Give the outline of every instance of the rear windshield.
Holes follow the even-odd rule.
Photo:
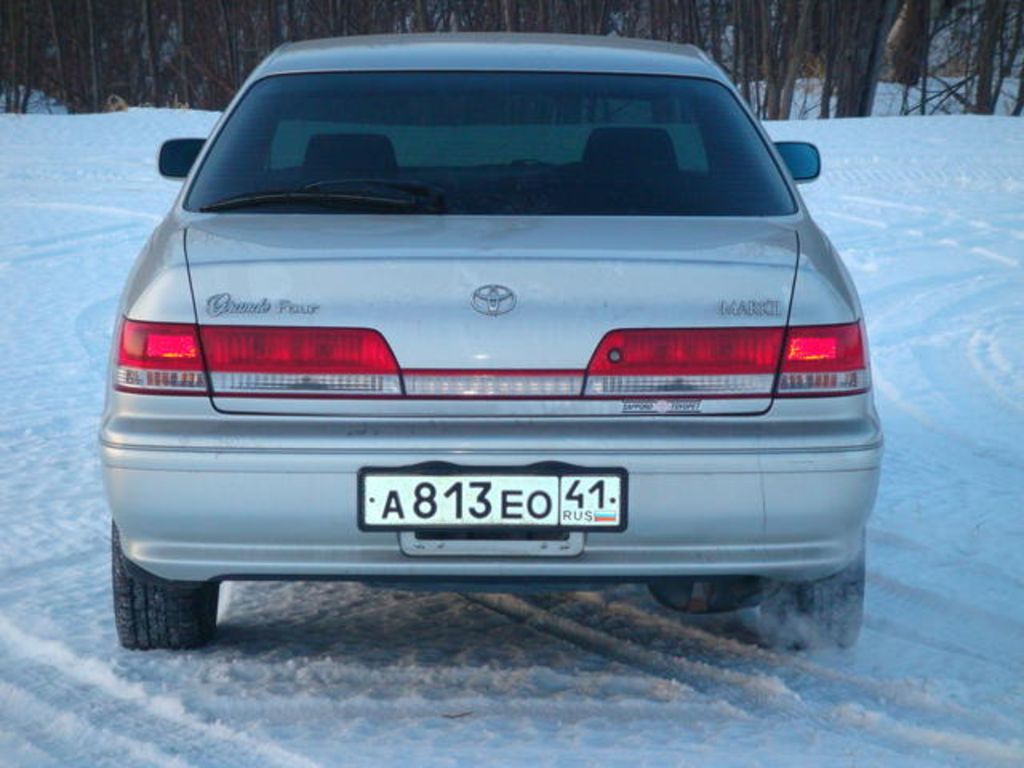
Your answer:
[[[404,72],[301,74],[270,77],[253,84],[218,135],[187,196],[186,209],[195,210],[239,195],[300,190],[312,185],[349,179],[427,183],[443,192],[445,213],[465,215],[579,215],[770,216],[794,213],[794,202],[760,135],[729,89],[705,79],[657,76],[551,73]],[[262,211],[296,212],[293,206],[265,207]]]

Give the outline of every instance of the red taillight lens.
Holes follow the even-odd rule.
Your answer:
[[[667,329],[615,330],[601,340],[588,369],[586,392],[587,396],[620,397],[680,396],[699,397],[770,397],[776,373],[781,367],[777,395],[787,397],[857,394],[871,387],[863,332],[859,323],[838,325],[783,328]]]
[[[125,320],[121,325],[118,364],[116,373],[117,387],[125,391],[146,391],[173,394],[204,394],[207,388],[195,327],[187,324],[150,323]]]
[[[859,323],[852,324],[806,327],[793,327],[788,331],[783,370],[789,372],[829,370],[836,371],[862,369],[866,367],[863,342]]]
[[[396,374],[397,365],[389,347],[379,332],[362,329],[235,327],[208,326],[201,329],[202,344],[211,371],[223,372],[304,373]]]
[[[866,391],[870,386],[870,376],[863,333],[860,323],[836,325],[792,327],[787,333],[786,348],[781,370],[778,389],[779,396],[791,397],[854,394]]]
[[[203,370],[194,326],[183,324],[148,323],[125,320],[122,326],[119,359],[119,364],[152,368],[169,368],[181,370]]]
[[[723,329],[654,329],[618,330],[608,333],[599,344],[588,369],[586,395],[607,397],[654,396],[746,397],[770,396],[782,346],[784,329],[779,328],[727,328]]]
[[[274,328],[254,326],[206,326],[200,330],[202,346],[210,373],[212,389],[215,395],[312,396],[365,396],[402,394],[397,363],[384,338],[376,331],[365,329],[333,328]]]

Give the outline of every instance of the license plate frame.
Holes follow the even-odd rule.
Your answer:
[[[484,533],[491,531],[507,534],[511,531],[551,531],[595,533],[620,533],[628,529],[629,513],[628,473],[623,467],[586,467],[559,462],[546,462],[524,465],[467,466],[444,462],[428,462],[400,467],[363,467],[357,473],[357,523],[359,530],[367,532],[470,531]],[[379,524],[366,521],[366,487],[368,478],[384,476],[456,478],[460,476],[518,477],[529,476],[558,479],[560,490],[562,480],[567,477],[616,477],[619,484],[617,524],[587,524],[563,523],[561,519],[561,492],[559,498],[558,520],[556,524],[537,525],[526,523],[507,524],[479,523],[444,524],[424,522],[410,519],[406,522]]]

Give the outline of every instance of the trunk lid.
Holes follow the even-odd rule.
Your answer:
[[[760,219],[735,219],[303,215],[240,213],[199,218],[186,232],[186,249],[199,325],[370,328],[382,333],[402,369],[547,369],[583,373],[604,334],[619,328],[783,327],[788,313],[798,253],[797,237],[792,224]],[[595,401],[577,397],[557,400],[357,399],[232,397],[213,394],[214,406],[225,412],[342,415],[490,416],[495,415],[606,415],[629,412],[622,401]],[[758,413],[770,408],[770,398],[706,400],[688,413]]]

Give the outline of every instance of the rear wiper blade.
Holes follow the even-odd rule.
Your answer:
[[[437,201],[410,194],[399,196],[385,192],[381,194],[369,190],[365,191],[335,192],[306,188],[297,190],[273,191],[243,194],[214,202],[200,208],[200,212],[214,212],[268,205],[311,205],[331,208],[385,210],[395,212],[414,212],[419,211],[438,212],[442,210]]]
[[[358,178],[346,177],[335,179],[324,179],[303,186],[301,191],[313,191],[349,194],[362,194],[392,196],[396,193],[402,194],[395,199],[415,200],[423,207],[439,213],[445,210],[444,190],[438,186],[417,180],[404,180],[384,178]]]

